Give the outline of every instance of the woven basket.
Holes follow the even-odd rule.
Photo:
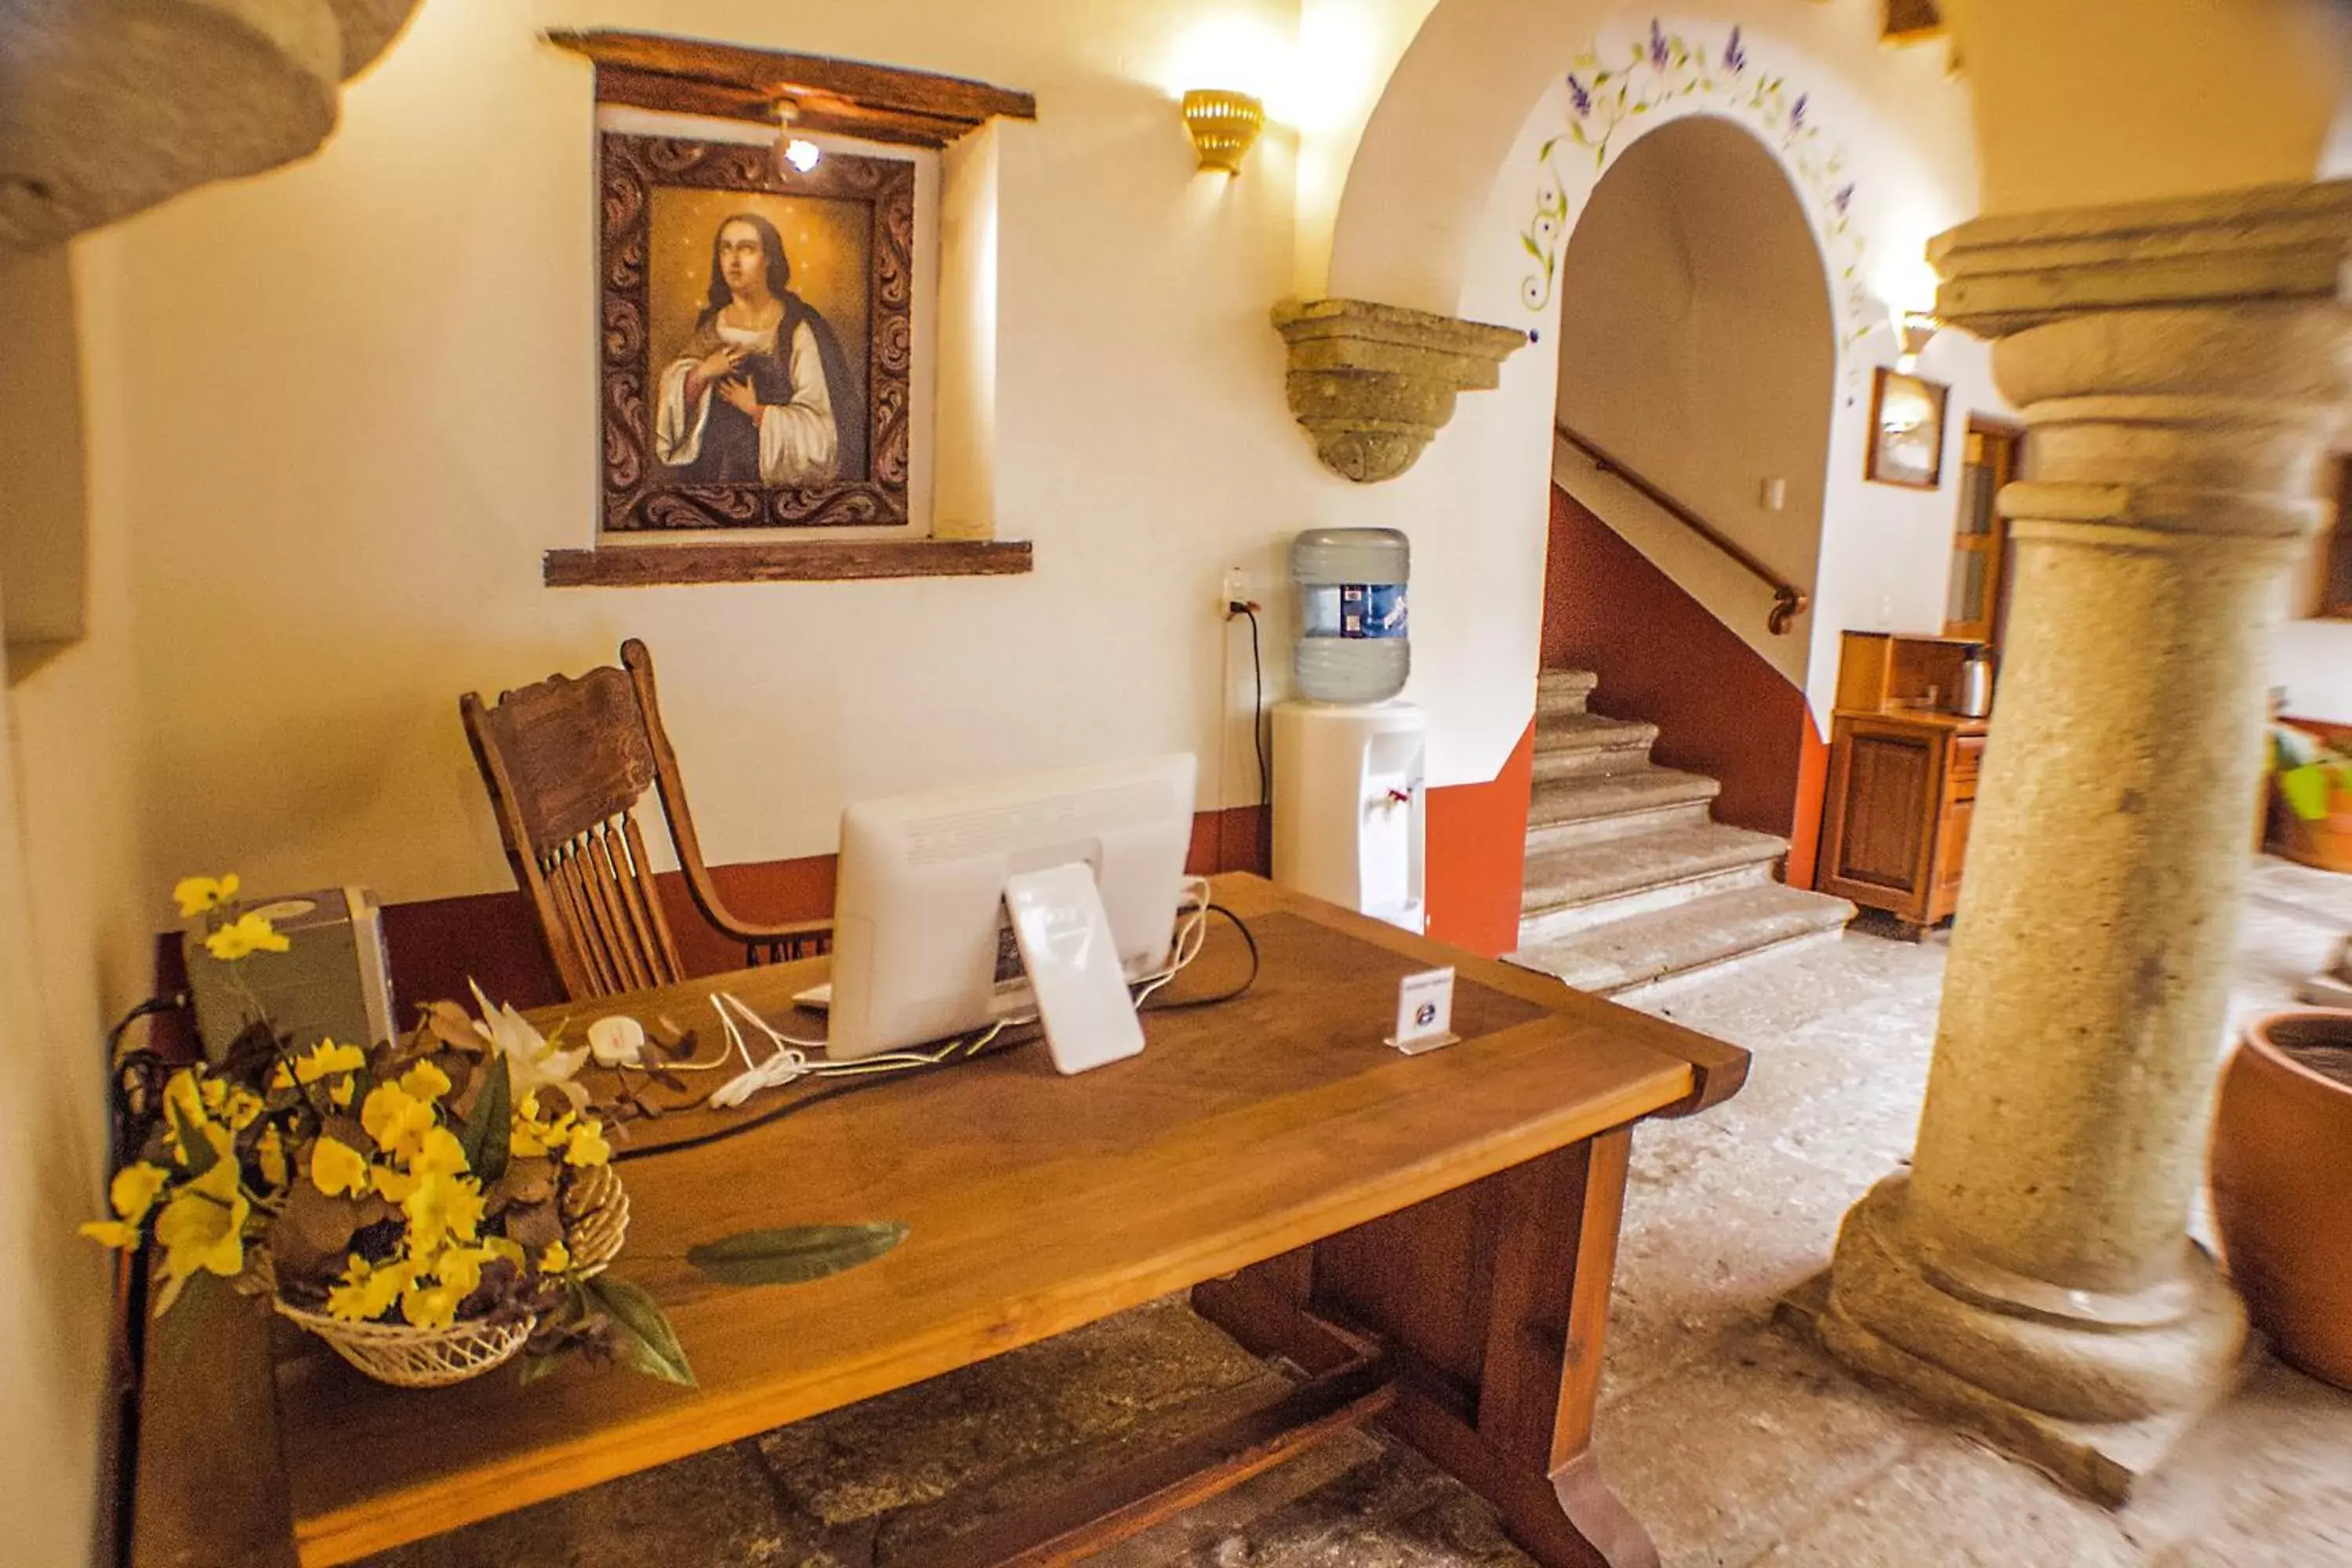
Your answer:
[[[629,1217],[629,1203],[618,1175],[608,1164],[580,1171],[564,1187],[560,1200],[572,1278],[587,1279],[602,1272],[622,1250]]]
[[[277,1312],[326,1342],[342,1358],[369,1377],[394,1386],[422,1388],[449,1385],[497,1368],[520,1352],[537,1324],[534,1316],[498,1326],[462,1321],[442,1330],[421,1329],[404,1324],[346,1321],[296,1307],[278,1298],[275,1302]]]
[[[445,1329],[422,1329],[401,1323],[351,1322],[290,1304],[281,1298],[274,1299],[278,1313],[314,1334],[365,1375],[395,1387],[427,1388],[452,1384],[496,1369],[520,1352],[537,1324],[533,1315],[499,1325],[462,1321]],[[616,1173],[605,1165],[583,1171],[567,1184],[560,1199],[572,1279],[589,1279],[607,1268],[622,1248],[629,1215],[627,1196]]]

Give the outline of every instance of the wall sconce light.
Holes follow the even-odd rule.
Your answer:
[[[1238,174],[1242,161],[1262,132],[1265,115],[1261,100],[1244,93],[1224,89],[1192,89],[1183,93],[1181,113],[1199,158],[1199,169]]]
[[[1943,323],[1929,311],[1905,310],[1896,315],[1895,327],[1901,346],[1896,361],[1896,369],[1903,374],[1911,374],[1916,370],[1919,355]]]
[[[803,138],[791,138],[783,143],[780,155],[784,163],[803,174],[812,171],[821,160],[821,149],[814,142]]]

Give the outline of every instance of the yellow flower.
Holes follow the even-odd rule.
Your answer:
[[[365,1053],[359,1046],[336,1043],[330,1038],[322,1038],[318,1044],[293,1060],[293,1080],[306,1086],[331,1075],[363,1070],[367,1065]]]
[[[408,1163],[408,1172],[420,1178],[436,1173],[457,1173],[467,1172],[469,1166],[461,1141],[446,1128],[437,1126],[425,1134]]]
[[[197,876],[184,879],[175,885],[173,894],[183,918],[189,918],[214,909],[235,897],[239,888],[239,879],[236,873],[227,873],[217,879]]]
[[[415,1188],[419,1178],[394,1166],[378,1163],[371,1168],[371,1179],[376,1192],[388,1202],[396,1205],[403,1204]]]
[[[329,1195],[346,1194],[357,1197],[366,1192],[371,1181],[368,1162],[358,1152],[331,1136],[322,1134],[315,1140],[310,1153],[310,1174],[317,1188]]]
[[[419,1177],[400,1205],[408,1223],[410,1253],[422,1263],[437,1257],[449,1242],[473,1242],[485,1207],[482,1193],[469,1179],[453,1173],[436,1171]]]
[[[540,1265],[540,1271],[544,1274],[553,1275],[564,1273],[572,1267],[572,1261],[568,1249],[561,1240],[550,1244],[543,1254]]]
[[[165,1249],[162,1268],[170,1290],[199,1270],[234,1278],[244,1267],[243,1228],[251,1208],[240,1187],[237,1163],[224,1157],[201,1176],[181,1187],[164,1207],[155,1225],[156,1240]]]
[[[290,940],[277,931],[270,920],[257,912],[248,912],[213,931],[205,938],[205,945],[213,957],[223,962],[234,962],[257,951],[283,952],[290,948]]]
[[[289,1179],[289,1166],[279,1129],[275,1124],[267,1126],[255,1144],[254,1152],[263,1180],[273,1189],[285,1187]]]
[[[510,1263],[519,1270],[528,1268],[528,1253],[520,1244],[503,1237],[493,1236],[483,1238],[483,1250],[492,1258],[502,1259]]]
[[[139,1162],[125,1167],[113,1177],[110,1186],[110,1204],[121,1220],[132,1226],[138,1226],[144,1218],[157,1196],[169,1181],[168,1173],[161,1167],[146,1162]]]
[[[457,1290],[461,1296],[469,1295],[478,1287],[481,1268],[497,1255],[487,1246],[473,1248],[453,1247],[442,1252],[436,1262],[435,1273],[439,1282]]]
[[[263,1111],[264,1104],[261,1099],[242,1087],[232,1087],[225,1098],[221,1117],[233,1131],[244,1130]]]
[[[362,1125],[383,1152],[400,1159],[414,1154],[426,1133],[437,1124],[434,1106],[429,1100],[419,1100],[396,1084],[381,1084],[370,1091],[361,1109]]]
[[[457,1307],[466,1293],[450,1285],[427,1286],[418,1285],[406,1289],[401,1296],[401,1308],[404,1318],[413,1326],[425,1329],[444,1329],[455,1322]]]
[[[417,1100],[429,1102],[437,1100],[450,1089],[451,1083],[444,1072],[429,1061],[419,1061],[399,1079],[398,1085],[403,1090]]]
[[[341,1283],[330,1290],[326,1303],[330,1315],[346,1321],[372,1321],[382,1316],[413,1282],[414,1270],[404,1259],[397,1259],[380,1266],[372,1266],[363,1258],[352,1257],[349,1261]]]
[[[115,1221],[85,1222],[79,1228],[79,1234],[110,1247],[129,1250],[136,1247],[142,1239],[142,1228],[135,1224]]]
[[[353,1080],[348,1077],[340,1079],[330,1087],[330,1101],[339,1109],[348,1109],[353,1097]]]
[[[588,1167],[606,1164],[611,1155],[611,1148],[602,1133],[600,1124],[593,1120],[582,1122],[571,1134],[565,1157],[565,1163],[577,1167]]]
[[[168,1122],[172,1124],[175,1134],[180,1122],[200,1127],[211,1120],[195,1068],[182,1068],[168,1080],[163,1097]]]

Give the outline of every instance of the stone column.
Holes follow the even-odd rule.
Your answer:
[[[2028,421],[2031,480],[2003,489],[2016,560],[2012,607],[1916,1159],[1849,1212],[1838,1243],[1822,1333],[1838,1355],[2116,1503],[2231,1375],[2244,1331],[2240,1305],[2184,1228],[2203,1152],[2260,768],[2269,657],[2289,574],[2321,521],[2317,479],[2352,379],[2352,182],[2130,206],[1978,219],[1934,243],[1944,321],[1995,340],[1995,375]]]

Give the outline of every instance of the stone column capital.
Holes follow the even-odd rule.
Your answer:
[[[1937,300],[1939,318],[1981,337],[2000,338],[2063,320],[2105,310],[2293,303],[2352,304],[2352,179],[2323,183],[2279,184],[2166,201],[1979,217],[1931,240],[1927,254],[1943,279]]]

